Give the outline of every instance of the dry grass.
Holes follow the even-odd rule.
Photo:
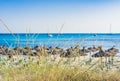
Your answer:
[[[107,68],[107,65],[101,64],[101,63],[99,58],[92,58],[94,59],[91,63],[87,64],[83,59],[83,57],[77,58],[54,58],[54,60],[53,61],[53,57],[41,57],[40,59],[36,59],[34,62],[30,60],[34,57],[29,58],[30,61],[28,63],[24,63],[24,61],[20,59],[19,64],[15,66],[16,65],[3,65],[1,62],[0,67],[0,81],[120,81],[120,74],[119,67],[117,70],[114,66],[110,65],[110,68]],[[87,56],[85,60],[89,59],[87,58]]]

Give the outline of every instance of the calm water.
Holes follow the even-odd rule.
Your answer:
[[[46,45],[47,47],[52,46],[54,47],[57,46],[65,48],[77,45],[84,46],[89,46],[87,47],[94,45],[99,46],[97,45],[102,45],[105,47],[103,48],[108,48],[114,46],[112,45],[116,45],[117,48],[120,48],[120,34],[99,34],[101,33],[93,34],[87,33],[81,34],[83,33],[74,34],[70,33],[72,34],[54,34],[50,35],[46,34],[36,34],[38,33],[34,34],[32,33],[30,34],[15,34],[14,33],[15,37],[13,35],[9,34],[0,34],[0,45],[6,45],[8,47],[13,47],[20,46],[22,47],[29,46],[33,47],[37,45],[41,46]]]

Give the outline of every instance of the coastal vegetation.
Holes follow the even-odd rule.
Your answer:
[[[100,46],[97,48],[94,46],[90,48],[83,47],[81,50],[79,45],[75,46],[77,47],[71,48],[73,47],[66,49],[67,50],[57,47],[56,48],[52,47],[46,48],[45,46],[41,47],[37,46],[34,48],[27,47],[23,48],[20,47],[9,49],[3,46],[0,47],[1,54],[0,59],[0,81],[120,81],[120,70],[119,63],[120,65],[119,57],[114,57],[115,55],[118,51],[114,46],[111,48],[105,51],[103,51],[101,46]],[[91,56],[91,53],[95,53],[93,54]]]

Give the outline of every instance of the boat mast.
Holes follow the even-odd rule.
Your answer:
[[[111,28],[112,27],[110,23],[110,33],[112,33]]]

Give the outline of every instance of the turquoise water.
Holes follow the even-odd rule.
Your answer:
[[[98,33],[94,34],[96,33],[80,33],[72,34],[74,33],[55,34],[55,33],[51,35],[49,35],[45,33],[38,33],[32,34],[34,33],[26,34],[21,34],[17,33],[13,35],[9,34],[0,34],[0,45],[6,45],[8,47],[14,47],[19,46],[23,47],[28,46],[34,47],[34,46],[38,45],[42,47],[44,45],[48,46],[47,47],[51,46],[55,47],[58,46],[64,48],[66,48],[77,45],[83,46],[87,46],[89,47],[93,45],[100,46],[98,45],[102,45],[104,48],[108,48],[114,46],[112,45],[116,45],[116,47],[120,48],[120,34],[107,34],[101,33],[103,34]]]

